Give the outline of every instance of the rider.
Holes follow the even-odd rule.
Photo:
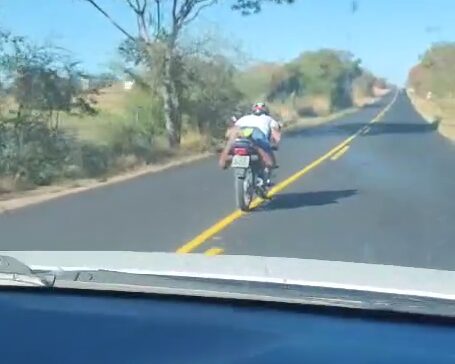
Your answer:
[[[256,145],[263,161],[265,165],[268,169],[273,168],[276,164],[276,160],[270,143],[279,144],[281,137],[281,125],[269,115],[269,111],[265,103],[259,102],[253,105],[251,114],[246,115],[236,120],[234,125],[227,134],[228,136],[228,141],[225,148],[221,154],[220,159],[220,165],[223,169],[227,167],[227,157],[232,146],[236,138],[240,136],[241,128],[253,128],[253,132],[251,138]]]

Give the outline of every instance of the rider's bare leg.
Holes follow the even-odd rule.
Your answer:
[[[228,139],[224,148],[220,155],[219,160],[219,166],[223,169],[227,168],[227,162],[230,150],[237,137],[241,136],[240,135],[240,128],[236,127],[232,127],[226,134],[227,138]]]
[[[260,157],[263,162],[265,167],[273,168],[272,167],[274,166],[274,160],[272,156],[263,149],[257,146],[256,148]]]

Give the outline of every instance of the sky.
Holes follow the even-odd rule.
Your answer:
[[[375,73],[397,84],[405,82],[409,68],[418,62],[418,58],[432,43],[440,41],[455,41],[455,0],[357,0],[358,8],[354,14],[351,10],[351,0],[296,0],[294,5],[267,5],[259,15],[244,17],[230,9],[230,2],[221,0],[220,4],[207,9],[198,20],[192,23],[189,34],[200,34],[208,29],[230,43],[239,46],[251,59],[270,62],[289,61],[304,51],[322,48],[346,49],[362,59],[363,65]],[[116,47],[123,39],[123,35],[84,0],[0,0],[0,27],[28,37],[37,42],[50,42],[70,50],[88,71],[98,72],[104,70],[110,62],[117,57]],[[135,21],[122,0],[98,0],[120,24],[134,33]]]

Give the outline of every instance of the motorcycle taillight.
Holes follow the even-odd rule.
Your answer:
[[[248,155],[249,153],[248,148],[240,147],[235,147],[234,150],[234,154],[237,155]]]

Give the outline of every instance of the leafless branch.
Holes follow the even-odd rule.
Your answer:
[[[181,27],[182,23],[188,16],[194,6],[200,1],[205,1],[203,0],[184,0],[184,1],[181,5],[176,16],[176,25],[179,29]]]
[[[160,0],[155,0],[156,6],[156,15],[157,19],[156,20],[156,34],[159,34],[161,31],[161,4]],[[151,12],[149,21],[151,22],[152,16]]]
[[[149,24],[146,20],[147,14],[148,14],[147,10],[148,0],[134,0],[134,4],[132,0],[126,0],[129,7],[135,12],[138,30],[139,35],[148,43],[150,43]]]
[[[172,23],[173,33],[175,33],[178,25],[177,4],[178,0],[173,0],[172,9]]]
[[[144,1],[141,8],[139,0],[136,0],[136,5],[137,3],[138,8],[140,8],[142,13],[145,13],[147,6],[147,1]]]
[[[138,10],[133,3],[132,0],[126,0],[126,1],[130,8],[132,8],[136,13]]]
[[[201,3],[202,5],[195,9],[194,13],[183,22],[183,25],[186,25],[193,21],[193,20],[199,16],[200,12],[206,8],[211,6],[217,3],[217,0],[201,0],[203,1],[199,1],[196,3]]]
[[[114,27],[115,27],[126,36],[131,40],[135,40],[135,37],[134,37],[119,24],[102,8],[97,4],[95,0],[84,0],[86,1],[93,6],[105,17],[111,22]]]

